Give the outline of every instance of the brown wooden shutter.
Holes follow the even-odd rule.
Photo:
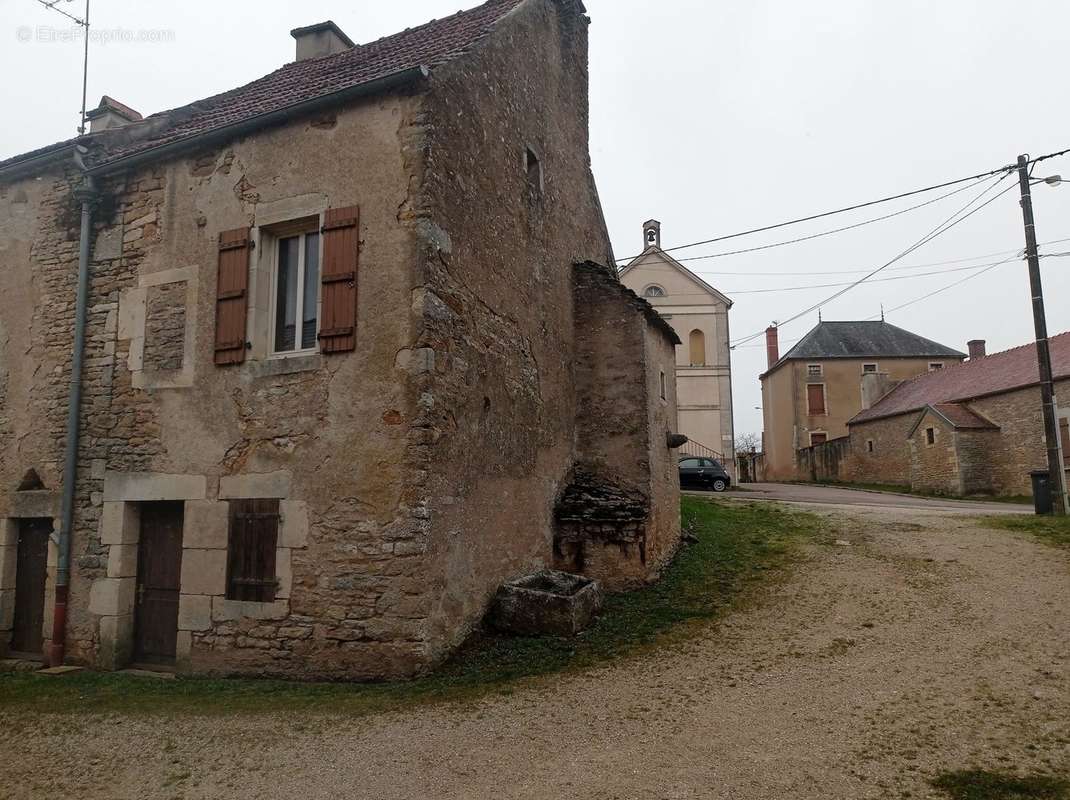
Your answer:
[[[1063,458],[1065,466],[1070,466],[1070,420],[1063,419],[1059,421],[1060,425],[1060,433]]]
[[[227,590],[227,599],[262,602],[270,602],[274,600],[277,582],[276,575],[276,551],[279,522],[279,500],[230,500],[230,519],[228,545]]]
[[[357,274],[359,247],[359,206],[351,206],[326,210],[323,228],[323,263],[321,273],[321,315],[319,337],[321,353],[331,353],[355,350],[357,298]]]
[[[807,393],[808,413],[811,415],[821,415],[826,413],[824,387],[822,384],[807,384]]]
[[[250,245],[250,227],[244,227],[221,232],[219,236],[217,287],[215,350],[214,362],[218,365],[224,365],[241,363],[245,360],[246,344],[247,293]]]

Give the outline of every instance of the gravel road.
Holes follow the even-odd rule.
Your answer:
[[[709,635],[672,649],[563,679],[549,680],[467,707],[437,706],[384,716],[348,719],[316,713],[172,719],[60,714],[31,718],[24,712],[0,709],[0,795],[5,797],[152,798],[572,798],[617,800],[937,797],[927,780],[940,771],[968,768],[1070,771],[1070,555],[1012,533],[985,530],[961,514],[905,508],[816,509],[830,520],[826,540],[811,546],[798,570],[747,611],[738,612]]]

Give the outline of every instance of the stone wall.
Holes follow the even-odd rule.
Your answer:
[[[850,473],[851,442],[850,437],[840,437],[822,443],[798,450],[796,457],[798,479],[802,480],[819,481],[836,481],[847,480]]]
[[[907,437],[917,417],[917,413],[870,421],[850,426],[851,456],[842,479],[847,481],[892,484],[910,486],[912,462]]]
[[[927,411],[908,440],[911,457],[911,487],[915,490],[931,493],[955,495],[963,494],[956,443],[956,433],[953,427],[931,411]],[[930,445],[927,437],[931,429],[934,440]]]

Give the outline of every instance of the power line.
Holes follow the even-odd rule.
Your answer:
[[[786,276],[790,277],[857,274],[865,273],[869,269],[854,269],[848,270],[813,271],[731,271],[709,270],[689,270],[699,275],[722,276]],[[1019,252],[1020,248],[999,251],[967,257],[889,268],[888,271],[902,271],[975,261]],[[1070,237],[1041,242],[1037,246],[1043,246],[1070,241]],[[673,269],[668,266],[663,267],[646,264],[644,269],[664,269],[669,272]],[[680,261],[694,260],[694,258],[674,259]],[[1050,257],[1061,254],[1046,254],[1041,257]]]
[[[1015,256],[994,263],[983,267],[979,271],[919,297],[889,309],[886,313],[892,313],[914,304],[930,298],[968,281],[978,277],[1002,265],[1016,261],[1021,259],[1024,254],[1024,250],[1019,250]],[[873,319],[876,317],[871,317],[868,319]]]
[[[912,245],[884,264],[825,299],[809,307],[778,323],[778,327],[790,323],[836,299],[924,245],[962,222],[1014,188],[1013,184],[970,211],[966,211],[1006,178],[1009,173],[1005,173],[947,219]],[[739,340],[734,344],[744,344],[764,334],[764,329]]]
[[[791,239],[748,248],[676,259],[679,262],[705,260],[766,250],[807,241],[858,228],[881,221],[887,220],[927,206],[970,189],[985,181],[985,177],[970,184],[921,203],[884,215],[864,220],[845,226]]]
[[[976,181],[1002,173],[1006,174],[1017,168],[1017,164],[1001,167],[973,175],[894,195],[841,208],[730,234],[715,237],[701,241],[662,249],[664,253],[717,242],[822,218],[863,208],[972,181]],[[1030,160],[1031,164],[1070,153],[1070,147],[1063,150],[1047,154]],[[629,261],[643,254],[639,253],[632,256],[619,259],[617,261]]]

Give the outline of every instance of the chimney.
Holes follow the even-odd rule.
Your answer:
[[[101,98],[98,107],[87,112],[85,117],[90,123],[90,133],[124,126],[142,120],[142,115],[131,108],[106,95]]]
[[[331,20],[319,23],[291,30],[291,35],[296,39],[296,60],[299,61],[331,55],[350,49],[357,45]]]
[[[887,373],[878,373],[871,372],[862,374],[861,383],[861,392],[862,410],[869,409],[898,385],[899,381],[892,381]]]
[[[984,358],[986,355],[986,340],[975,339],[967,342],[969,357],[970,361],[977,359]]]
[[[660,249],[661,244],[660,237],[660,232],[661,224],[658,220],[651,219],[644,223],[643,227],[644,243],[644,249],[651,246],[656,247]]]
[[[769,326],[766,330],[766,343],[768,368],[771,368],[779,359],[778,330],[776,326]]]

